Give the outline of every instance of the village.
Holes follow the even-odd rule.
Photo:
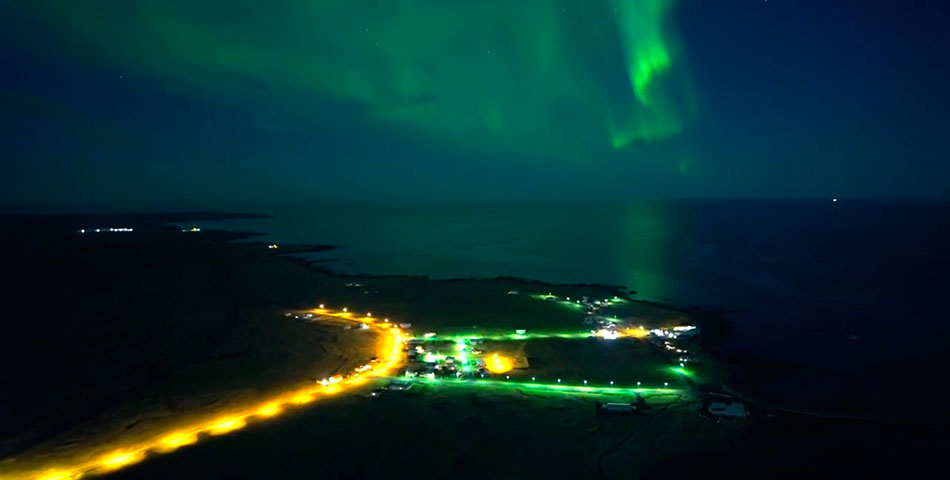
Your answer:
[[[399,376],[366,395],[371,398],[381,398],[388,392],[406,392],[416,386],[455,387],[487,389],[518,389],[529,392],[590,398],[598,414],[633,414],[648,408],[650,402],[669,403],[673,397],[679,401],[700,401],[699,413],[712,418],[744,418],[749,414],[744,403],[726,394],[708,391],[698,383],[694,371],[696,358],[690,350],[701,329],[695,325],[634,325],[627,319],[618,319],[611,309],[629,301],[618,297],[600,299],[560,297],[549,292],[545,294],[528,294],[530,298],[551,302],[583,312],[582,331],[531,331],[524,329],[440,333],[432,331],[416,336],[407,335],[402,348],[406,361]],[[641,354],[630,356],[639,360],[639,365],[630,365],[618,356],[583,369],[564,368],[532,349],[532,343],[544,341],[580,347],[586,354],[619,342]],[[553,350],[547,357],[560,357],[559,352]],[[522,295],[517,290],[510,290],[507,295]],[[412,324],[400,324],[405,330]],[[631,377],[631,371],[643,373]]]

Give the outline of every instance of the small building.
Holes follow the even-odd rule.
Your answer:
[[[711,401],[705,406],[704,411],[711,416],[719,418],[723,417],[734,418],[745,418],[748,414],[743,403],[731,400],[721,400],[717,401]]]
[[[392,391],[407,391],[411,389],[413,385],[411,382],[406,382],[394,381],[389,384],[386,388]]]
[[[631,415],[637,411],[636,405],[628,403],[611,402],[609,403],[595,402],[595,406],[597,414],[602,415]]]

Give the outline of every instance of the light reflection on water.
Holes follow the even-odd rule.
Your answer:
[[[561,283],[596,283],[622,285],[638,292],[635,297],[739,311],[734,317],[737,327],[725,348],[791,361],[863,383],[869,361],[877,365],[874,375],[907,374],[909,365],[929,360],[925,348],[947,328],[938,320],[950,305],[940,286],[950,284],[950,254],[943,246],[950,243],[950,209],[946,203],[850,201],[818,200],[788,201],[760,200],[728,201],[635,202],[624,204],[520,204],[415,206],[354,204],[290,206],[251,209],[276,218],[210,222],[202,226],[265,232],[264,242],[333,244],[342,248],[314,255],[319,259],[333,259],[326,265],[337,272],[354,273],[428,275],[435,278],[514,276]],[[900,325],[902,334],[895,337],[893,326]]]

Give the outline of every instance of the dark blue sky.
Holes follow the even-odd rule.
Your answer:
[[[793,196],[945,197],[950,191],[946,79],[950,70],[950,7],[940,1],[742,0],[693,1],[637,0],[488,2],[370,1],[358,8],[344,2],[317,6],[293,2],[279,8],[236,2],[100,2],[0,2],[0,88],[3,155],[0,204],[15,208],[98,206],[106,208],[183,207],[206,208],[260,202],[348,198],[435,200]]]

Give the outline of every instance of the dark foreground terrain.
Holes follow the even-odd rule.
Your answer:
[[[552,289],[556,294],[613,295],[609,287],[546,286],[514,279],[433,281],[423,278],[340,277],[299,266],[258,242],[228,243],[246,234],[204,231],[187,233],[163,224],[197,225],[215,215],[186,215],[90,217],[4,217],[2,245],[4,286],[0,352],[4,374],[0,392],[0,476],[21,462],[44,462],[121,436],[133,436],[181,417],[206,414],[281,389],[351,369],[373,353],[373,340],[358,333],[301,322],[285,316],[287,310],[312,307],[320,303],[391,317],[395,322],[411,322],[413,331],[462,331],[474,328],[577,329],[578,312],[504,292]],[[945,432],[934,427],[816,418],[754,408],[751,418],[720,422],[699,416],[700,395],[688,389],[675,398],[649,400],[641,414],[621,417],[595,416],[593,404],[599,397],[431,384],[368,399],[365,391],[348,393],[237,432],[154,457],[113,474],[117,478],[362,478],[367,477],[494,478],[723,478],[781,476],[896,478],[944,467]],[[528,356],[561,373],[577,366],[604,378],[614,355],[570,361],[568,357],[587,354],[552,339],[528,347]],[[630,313],[651,323],[682,321],[683,312],[635,302]],[[80,228],[135,227],[134,232],[77,233]],[[904,389],[893,394],[925,395]]]

